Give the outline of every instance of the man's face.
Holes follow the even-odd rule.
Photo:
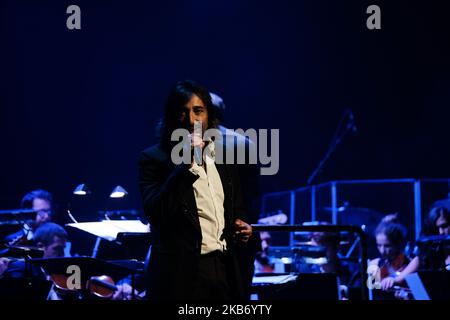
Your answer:
[[[37,211],[35,223],[36,224],[36,228],[42,224],[46,222],[50,222],[52,218],[51,215],[51,204],[46,200],[38,198],[37,198],[33,200],[33,208],[32,208],[36,213]]]
[[[449,223],[445,218],[443,215],[440,215],[438,219],[436,221],[436,227],[438,230],[440,235],[449,235],[450,233],[450,227]]]
[[[44,251],[44,255],[43,258],[51,258],[64,257],[64,250],[66,245],[66,241],[65,239],[58,236],[54,236],[54,240],[50,245],[46,246],[43,247]]]
[[[388,259],[389,261],[393,261],[396,257],[398,253],[392,245],[389,240],[385,234],[381,233],[376,235],[376,241],[378,250],[382,258]]]
[[[202,127],[203,133],[207,129],[208,123],[208,113],[206,105],[203,102],[197,95],[193,94],[190,99],[186,105],[181,107],[179,111],[179,116],[178,118],[181,128],[184,128],[192,132],[194,131],[194,125],[195,121],[199,121],[202,123]]]

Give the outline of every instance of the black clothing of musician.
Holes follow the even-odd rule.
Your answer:
[[[178,128],[192,129],[195,121],[201,121],[204,130],[217,125],[209,94],[206,89],[191,81],[184,81],[176,84],[169,95],[160,127],[160,143],[142,152],[139,162],[140,173],[139,182],[145,213],[150,222],[153,239],[149,264],[147,294],[150,299],[193,300],[217,300],[241,298],[243,294],[242,284],[235,252],[236,247],[246,244],[252,233],[251,226],[246,223],[246,211],[243,204],[241,188],[236,168],[232,165],[204,161],[202,165],[192,163],[175,165],[171,160],[170,156],[173,145],[170,140],[171,132]],[[196,140],[192,134],[191,146],[207,147],[201,138]],[[207,176],[210,183],[198,184]],[[215,227],[218,232],[209,232]],[[204,208],[215,208],[208,212]],[[205,203],[215,204],[208,207]],[[192,170],[195,165],[198,171]],[[215,144],[216,149],[221,146]]]

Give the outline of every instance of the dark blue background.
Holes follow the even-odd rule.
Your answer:
[[[1,152],[0,209],[17,207],[24,193],[37,187],[51,190],[62,210],[71,200],[71,191],[80,182],[88,183],[92,190],[91,207],[96,209],[117,208],[141,208],[137,184],[137,159],[141,150],[156,142],[154,129],[170,86],[178,80],[189,78],[198,81],[223,97],[227,106],[225,125],[231,128],[279,128],[281,140],[280,171],[276,176],[262,177],[262,191],[276,191],[302,186],[324,154],[342,113],[347,108],[353,108],[359,130],[357,134],[348,136],[327,164],[317,181],[356,178],[449,177],[449,147],[448,120],[450,101],[450,43],[449,11],[445,1],[221,1],[1,1],[1,92],[0,142]],[[381,5],[383,30],[371,31],[366,28],[366,7],[371,4]],[[66,27],[66,7],[74,3],[81,7],[81,31],[69,31]],[[129,197],[121,203],[107,199],[110,190],[118,183],[129,191]]]

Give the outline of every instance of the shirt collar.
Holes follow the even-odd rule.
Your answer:
[[[214,162],[215,158],[215,144],[211,137],[209,137],[204,141],[207,142],[207,146],[204,148],[209,150],[207,151],[209,152],[205,152],[204,155],[204,160],[206,160],[206,156],[207,157],[213,160]]]

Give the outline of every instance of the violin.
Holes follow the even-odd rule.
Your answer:
[[[386,259],[380,269],[381,280],[389,277],[395,278],[405,269],[409,262],[409,259],[401,252],[394,260],[389,263]],[[401,285],[396,285],[386,291],[387,292],[394,293],[395,297],[404,300],[408,300],[412,298],[412,292],[407,286]]]
[[[51,274],[50,279],[54,285],[54,290],[59,297],[65,300],[89,298],[100,299],[111,299],[113,295],[118,289],[114,281],[110,276],[104,275],[98,276],[94,276],[87,280],[84,286],[80,289],[73,288],[69,288],[67,284],[68,282],[68,276],[63,274]]]
[[[383,263],[380,268],[380,273],[381,279],[383,279],[387,277],[392,277],[394,278],[401,272],[405,269],[409,262],[409,259],[402,253],[401,252],[394,260],[390,262],[386,259],[384,259]]]
[[[115,284],[112,278],[106,275],[100,275],[102,276],[97,276],[93,277],[92,276],[90,280],[88,280],[87,287],[90,293],[95,296],[99,298],[108,299],[112,298],[113,294],[118,290],[118,288]]]

